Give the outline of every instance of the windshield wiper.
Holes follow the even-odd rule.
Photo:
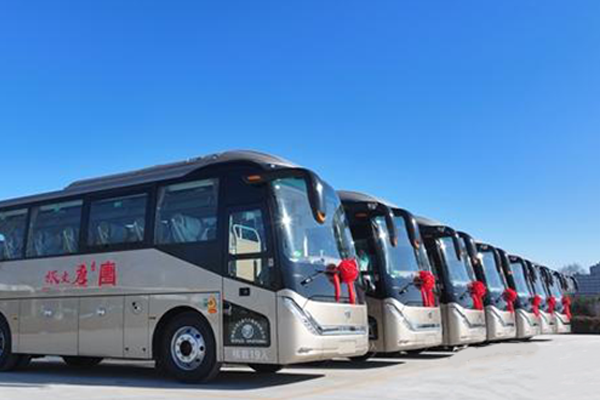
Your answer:
[[[403,295],[404,294],[408,291],[410,287],[415,285],[414,279],[413,281],[408,282],[404,287],[400,288],[399,292],[399,295]]]
[[[317,270],[317,271],[300,282],[301,285],[304,286],[308,284],[313,282],[315,279],[316,278],[321,275],[327,273],[327,270]]]

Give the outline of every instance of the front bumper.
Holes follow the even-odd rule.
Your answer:
[[[441,305],[443,325],[443,345],[449,347],[485,342],[487,338],[487,332],[485,320],[485,312],[482,310],[473,310],[465,308],[456,303],[451,303]]]
[[[566,315],[558,313],[555,313],[554,316],[556,329],[556,333],[560,334],[571,333],[571,325],[570,320]]]
[[[284,291],[278,297],[278,336],[279,340],[278,353],[279,364],[285,365],[325,360],[336,358],[347,358],[365,355],[369,351],[368,322],[366,305],[355,305],[336,303],[315,302],[307,299],[291,291]]]
[[[383,348],[377,348],[378,351],[388,353],[402,351],[422,349],[440,346],[443,342],[441,309],[437,307],[433,308],[407,306],[392,298],[383,301],[383,329],[384,333]]]
[[[541,334],[552,334],[556,333],[556,321],[554,320],[554,316],[540,310],[539,313],[539,320],[541,328]]]
[[[508,311],[504,311],[492,306],[487,306],[485,310],[487,333],[487,341],[496,341],[512,339],[516,338],[517,331],[515,319],[515,314]]]
[[[531,312],[521,309],[517,309],[515,315],[516,315],[517,337],[519,339],[527,339],[537,335],[541,334],[541,329],[538,316],[537,317]]]

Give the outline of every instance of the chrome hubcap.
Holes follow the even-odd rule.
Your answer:
[[[205,341],[201,333],[196,328],[187,326],[179,329],[173,337],[171,345],[171,354],[174,361],[178,367],[184,370],[193,370],[197,368],[201,365],[206,354],[206,346]]]

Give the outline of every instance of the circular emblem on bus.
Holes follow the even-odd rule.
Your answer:
[[[268,333],[263,325],[255,319],[251,318],[244,318],[233,324],[230,335],[230,343],[237,345],[269,345],[269,338]]]
[[[241,333],[244,338],[244,339],[248,340],[253,338],[254,336],[255,331],[254,327],[250,324],[245,324],[242,328],[242,329]]]

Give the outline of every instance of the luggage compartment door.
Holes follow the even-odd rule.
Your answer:
[[[66,298],[64,299],[43,299],[21,300],[20,308],[19,351],[23,353],[42,355],[78,355],[78,312],[79,300],[75,298]]]
[[[124,297],[117,296],[115,297],[84,297],[80,299],[79,314],[79,339],[78,354],[84,356],[117,357],[123,357],[123,339]]]

